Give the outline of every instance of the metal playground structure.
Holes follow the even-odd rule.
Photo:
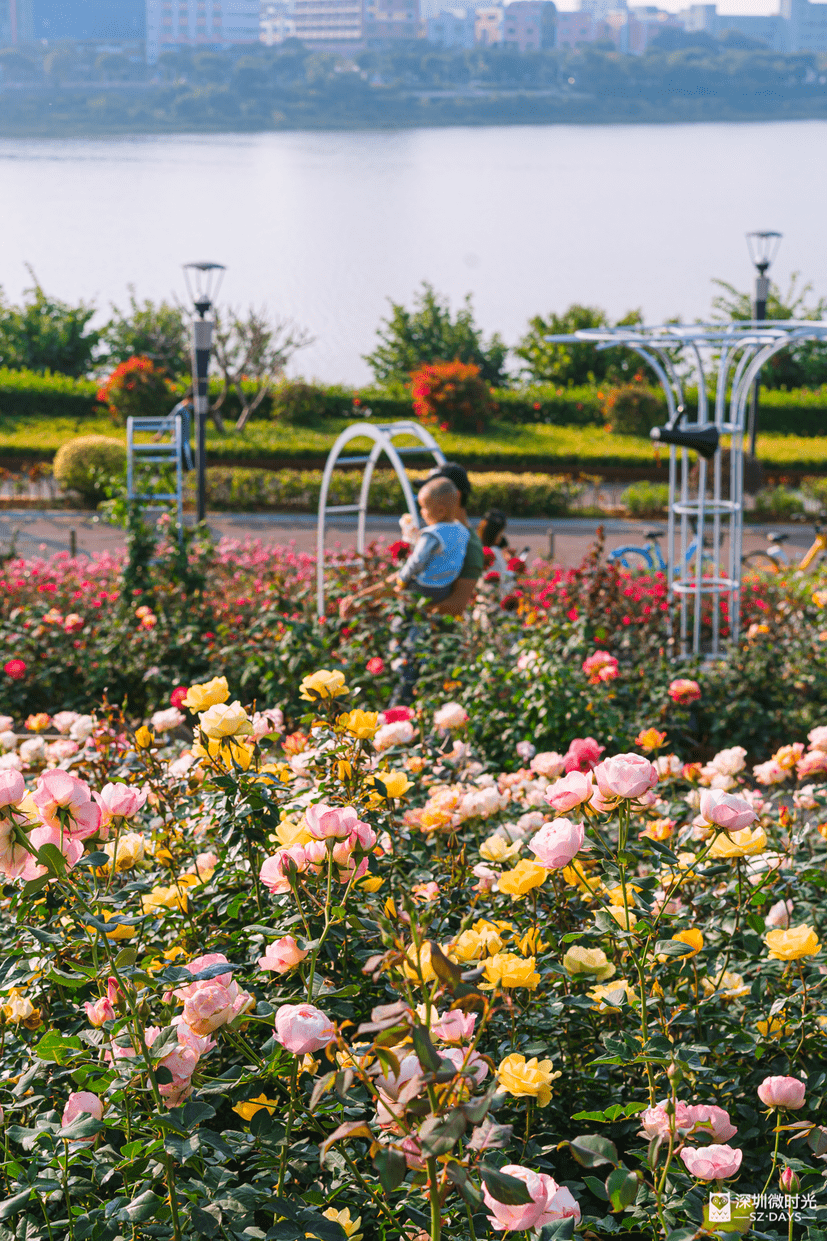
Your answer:
[[[445,456],[429,430],[415,421],[400,421],[384,424],[361,422],[351,425],[338,437],[327,458],[320,491],[317,528],[317,616],[325,616],[325,542],[327,518],[332,515],[357,514],[357,553],[363,556],[365,548],[366,520],[370,488],[375,468],[384,454],[394,469],[401,486],[407,510],[418,524],[419,518],[416,499],[402,458],[415,455],[431,457],[437,466],[445,463]],[[337,467],[363,465],[361,488],[358,503],[328,505],[328,498],[334,471]],[[359,439],[367,439],[373,444],[368,453],[351,456],[341,456],[348,443]],[[395,439],[416,439],[416,444],[395,445]]]
[[[579,330],[571,335],[545,337],[551,343],[591,343],[599,349],[622,347],[635,351],[655,373],[663,389],[669,413],[668,423],[651,431],[653,441],[670,445],[667,547],[667,573],[669,594],[679,600],[678,654],[722,658],[726,642],[737,642],[739,636],[743,510],[743,456],[749,398],[763,366],[776,354],[806,340],[827,340],[827,322],[791,320],[774,321],[760,320],[725,324],[668,325]],[[693,422],[687,419],[685,389],[690,384],[697,389],[697,413]],[[727,467],[720,449],[721,436],[731,436]],[[689,451],[698,453],[698,471],[692,469]],[[708,636],[701,621],[709,619]]]

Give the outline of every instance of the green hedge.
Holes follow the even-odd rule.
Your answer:
[[[493,390],[498,422],[516,425],[601,426],[607,421],[603,402],[610,388],[593,386],[561,388],[548,384],[525,388]],[[101,414],[96,401],[97,383],[60,375],[0,369],[0,418],[20,416],[71,417],[77,420]],[[367,412],[379,422],[413,418],[411,399],[403,387],[383,389],[368,387],[355,389],[342,385],[308,385],[308,423],[322,417],[352,420]],[[803,389],[791,391],[762,389],[760,423],[763,431],[813,436],[827,434],[827,385],[818,389]],[[280,389],[276,388],[262,403],[254,416],[255,420],[280,419]],[[236,396],[228,396],[222,411],[228,425],[233,423],[241,410]],[[696,394],[689,390],[686,401],[691,411],[696,404]],[[210,386],[215,397],[220,391],[217,379]],[[301,422],[294,412],[290,421]],[[662,415],[666,418],[665,400]]]
[[[317,512],[322,475],[320,470],[275,470],[212,467],[207,469],[207,504],[210,509],[239,512],[262,510]],[[470,472],[473,491],[471,509],[480,515],[492,508],[500,508],[512,517],[551,517],[565,515],[584,487],[563,476],[510,472],[480,473]],[[378,470],[374,473],[368,504],[371,512],[398,515],[405,508],[402,491],[394,470]],[[338,471],[334,475],[329,496],[330,504],[348,504],[358,502],[362,479],[359,471]],[[411,472],[410,477],[414,488],[427,477],[427,472]],[[190,497],[194,496],[194,479],[191,475],[187,480]]]

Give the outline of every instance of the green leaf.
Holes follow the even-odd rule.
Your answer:
[[[570,1241],[574,1234],[574,1229],[575,1221],[573,1217],[569,1216],[546,1224],[540,1231],[537,1241]]]
[[[131,1222],[136,1223],[146,1221],[156,1215],[164,1200],[151,1190],[147,1190],[136,1198],[120,1213]]]
[[[46,886],[49,881],[49,875],[44,875],[27,882],[24,886],[21,893],[21,899],[25,901],[36,895]]]
[[[511,1206],[528,1205],[533,1201],[527,1187],[523,1181],[502,1172],[493,1166],[482,1163],[480,1169],[482,1179],[491,1196],[497,1201]]]
[[[678,957],[686,955],[693,952],[691,945],[670,939],[671,940],[658,940],[655,946],[655,953],[659,954]]]
[[[33,1050],[38,1059],[59,1064],[66,1064],[72,1057],[72,1053],[82,1052],[84,1049],[81,1040],[75,1036],[64,1036],[54,1029],[46,1033],[35,1046]]]
[[[426,1156],[437,1157],[449,1152],[464,1133],[467,1126],[467,1121],[461,1110],[457,1108],[450,1113],[448,1117],[435,1123],[429,1119],[420,1129],[419,1134],[422,1149]]]
[[[445,1164],[445,1171],[448,1178],[457,1189],[468,1204],[474,1209],[479,1208],[483,1202],[483,1198],[479,1189],[468,1175],[467,1170],[455,1161],[451,1160]]]
[[[462,971],[460,967],[446,956],[436,941],[429,941],[431,946],[431,964],[438,979],[453,992],[454,988],[462,982]]]
[[[609,1163],[615,1165],[618,1161],[618,1153],[614,1144],[609,1139],[596,1135],[580,1135],[568,1143],[574,1157],[581,1165],[589,1168]]]
[[[407,1171],[407,1163],[403,1154],[391,1147],[384,1147],[374,1155],[373,1162],[381,1184],[386,1193],[391,1193],[404,1181]]]
[[[427,1072],[436,1073],[441,1069],[441,1060],[432,1042],[427,1028],[423,1025],[417,1024],[412,1027],[412,1039],[415,1052],[423,1069]]]
[[[116,969],[124,969],[134,966],[137,959],[137,950],[133,947],[124,947],[118,954],[114,962]]]
[[[216,1236],[220,1225],[218,1220],[209,1212],[196,1205],[192,1205],[190,1212],[190,1220],[195,1229],[197,1229],[197,1234],[210,1238]],[[212,1208],[218,1211],[219,1208]]]
[[[610,1173],[605,1182],[605,1189],[611,1203],[613,1211],[621,1211],[635,1202],[640,1182],[638,1175],[620,1166]]]
[[[0,1204],[0,1221],[9,1218],[21,1211],[29,1200],[31,1195],[31,1188],[26,1188],[25,1190],[8,1199],[3,1200]]]
[[[608,1202],[609,1198],[604,1183],[595,1177],[583,1175],[583,1182],[600,1201]]]

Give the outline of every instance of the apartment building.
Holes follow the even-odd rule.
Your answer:
[[[295,37],[296,31],[292,0],[266,0],[262,3],[260,18],[260,40],[266,46],[273,46],[283,43],[286,39]]]
[[[146,24],[147,60],[153,64],[161,53],[186,47],[222,49],[237,46],[258,44],[260,40],[260,0],[146,0]]]
[[[504,9],[502,36],[502,44],[514,47],[521,53],[553,48],[556,44],[556,7],[552,0],[513,0]]]
[[[364,0],[363,27],[364,40],[369,45],[381,45],[391,41],[416,39],[423,34],[420,21],[419,0]]]

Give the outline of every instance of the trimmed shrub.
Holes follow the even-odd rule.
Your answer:
[[[76,438],[62,445],[55,456],[53,470],[55,479],[64,489],[76,491],[86,500],[96,502],[102,499],[106,483],[124,471],[126,456],[125,447],[118,440],[100,435],[90,435]]]
[[[251,511],[262,509],[313,512],[317,510],[322,476],[321,470],[277,470],[211,467],[207,471],[207,504],[212,510]],[[584,486],[563,476],[522,473],[472,473],[468,474],[473,487],[471,509],[479,515],[491,508],[500,508],[510,517],[551,517],[564,515],[582,492]],[[391,470],[377,470],[373,477],[369,500],[370,512],[397,515],[404,511],[404,499],[396,474]],[[329,496],[331,504],[358,503],[362,476],[360,471],[340,471],[333,474]],[[410,477],[415,490],[425,479],[427,472],[411,472]],[[190,476],[187,489],[194,495],[194,479]]]
[[[107,408],[114,421],[120,425],[125,425],[128,417],[161,417],[169,412],[173,388],[163,372],[147,357],[136,356],[118,365],[97,393],[97,400]]]
[[[761,490],[755,496],[755,513],[767,517],[783,519],[802,513],[804,508],[802,495],[799,491],[793,490],[783,485],[779,485],[774,487]]]
[[[634,383],[607,390],[602,406],[605,419],[614,433],[641,436],[647,436],[652,427],[662,424],[666,418],[667,409],[665,399],[661,391],[640,384]]]
[[[482,433],[494,411],[490,391],[480,374],[480,367],[455,360],[451,362],[440,362],[424,365],[411,375],[411,389],[414,413],[423,424],[435,426],[445,431]]]
[[[271,393],[271,416],[290,425],[305,425],[310,422],[317,422],[330,413],[327,389],[321,385],[308,383],[300,379],[282,382]]]
[[[665,483],[657,483],[645,481],[639,481],[632,484],[624,490],[621,496],[621,503],[631,515],[639,517],[654,517],[662,515],[667,510],[669,495],[669,485]]]

